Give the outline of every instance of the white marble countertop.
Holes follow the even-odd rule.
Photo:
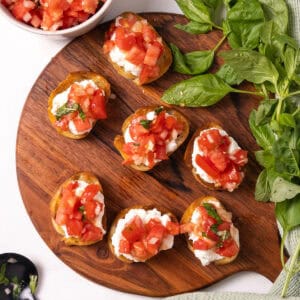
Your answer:
[[[30,258],[38,267],[40,278],[37,294],[38,299],[45,300],[66,300],[70,299],[77,300],[87,299],[91,300],[102,299],[142,299],[146,297],[118,292],[94,283],[82,277],[57,258],[43,241],[35,229],[24,207],[19,190],[16,173],[15,154],[16,139],[19,119],[27,96],[33,84],[43,69],[62,47],[67,44],[70,40],[49,40],[44,37],[31,34],[20,29],[11,24],[1,16],[0,21],[0,35],[2,39],[0,57],[1,107],[0,128],[0,185],[1,189],[0,228],[0,253],[15,252],[22,254]],[[244,291],[266,293],[271,286],[271,282],[262,276],[252,272],[242,272],[226,279],[206,289],[212,291]],[[110,13],[105,20],[111,19],[121,12],[130,10],[138,12],[156,11],[181,13],[174,0],[123,0],[121,1],[114,1]]]

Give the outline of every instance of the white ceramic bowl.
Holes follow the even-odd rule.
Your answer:
[[[108,12],[110,7],[113,0],[107,0],[96,13],[88,19],[82,23],[67,29],[63,29],[54,31],[47,31],[33,27],[15,19],[8,9],[1,4],[0,5],[0,10],[1,14],[5,17],[12,23],[25,30],[29,31],[33,33],[55,38],[64,37],[70,38],[79,36],[89,31],[99,24],[101,20],[105,17]]]

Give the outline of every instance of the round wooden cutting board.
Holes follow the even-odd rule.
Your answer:
[[[122,158],[113,146],[114,137],[121,132],[121,126],[126,117],[142,106],[161,104],[160,99],[162,92],[172,84],[187,77],[170,71],[157,81],[144,87],[139,87],[130,81],[119,76],[103,55],[101,47],[108,24],[104,24],[89,33],[73,41],[54,57],[37,80],[29,95],[22,114],[19,127],[16,152],[18,180],[23,200],[29,215],[38,232],[50,248],[59,258],[73,269],[93,281],[111,288],[132,293],[154,296],[164,296],[177,294],[201,288],[242,270],[254,270],[274,281],[281,269],[279,258],[279,244],[274,215],[274,208],[271,204],[259,203],[254,200],[255,181],[260,170],[253,153],[257,147],[248,127],[248,116],[251,110],[257,106],[259,99],[244,95],[231,95],[226,97],[219,103],[211,107],[194,109],[178,108],[191,122],[191,135],[199,127],[209,122],[219,122],[237,141],[241,147],[249,151],[249,160],[245,180],[235,192],[212,192],[200,186],[183,162],[183,156],[187,142],[167,161],[163,162],[147,173],[132,170],[122,165]],[[69,177],[78,171],[91,171],[97,175],[103,186],[107,209],[108,225],[110,225],[116,215],[121,209],[137,204],[152,204],[166,207],[180,219],[184,211],[193,200],[204,195],[214,195],[224,203],[225,207],[233,213],[235,223],[240,231],[241,251],[238,257],[233,263],[222,266],[210,265],[204,268],[188,249],[183,235],[176,237],[173,249],[162,252],[154,258],[145,263],[125,264],[115,258],[109,251],[106,239],[92,246],[66,246],[51,225],[49,207],[50,200],[58,186]],[[49,94],[68,73],[81,70],[97,72],[107,78],[116,97],[108,102],[108,120],[99,121],[89,136],[82,140],[72,140],[59,135],[50,124],[47,114],[47,102]],[[168,14],[143,14],[168,43],[172,42],[185,52],[202,49],[213,49],[223,34],[219,30],[206,35],[190,35],[174,28],[174,24],[187,22],[183,16]],[[216,70],[221,61],[217,59],[212,71]],[[228,45],[223,45],[221,50],[228,49]]]

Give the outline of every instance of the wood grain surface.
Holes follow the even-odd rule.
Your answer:
[[[173,295],[201,288],[242,270],[255,270],[273,281],[280,271],[279,244],[274,215],[274,207],[270,204],[256,202],[253,195],[256,179],[260,170],[252,152],[257,149],[254,138],[250,134],[248,123],[249,112],[257,106],[259,99],[252,96],[231,94],[212,107],[192,109],[184,108],[179,109],[191,122],[190,138],[197,128],[209,122],[217,122],[235,138],[241,147],[249,151],[249,161],[245,180],[237,190],[231,193],[227,192],[208,191],[195,180],[190,169],[184,165],[183,156],[187,142],[166,161],[160,164],[151,171],[144,174],[121,165],[122,158],[113,146],[114,137],[121,132],[121,126],[126,117],[137,109],[143,106],[159,104],[162,92],[172,84],[186,77],[170,70],[159,80],[145,87],[139,87],[127,79],[120,77],[104,57],[101,47],[108,24],[103,24],[91,32],[73,41],[54,57],[36,81],[25,104],[19,126],[16,154],[18,179],[22,197],[28,213],[36,229],[50,248],[59,258],[73,269],[93,281],[111,288],[132,293],[154,296]],[[50,219],[49,202],[58,186],[67,178],[79,171],[90,171],[96,174],[102,183],[106,202],[108,222],[109,226],[120,210],[136,204],[164,206],[171,211],[180,219],[184,211],[191,202],[198,197],[211,194],[221,200],[227,209],[233,212],[235,225],[240,229],[241,250],[240,255],[232,264],[221,266],[210,265],[204,268],[188,249],[183,236],[176,237],[174,248],[163,252],[147,262],[128,265],[116,259],[109,251],[106,239],[92,246],[80,247],[67,247],[52,227]],[[82,140],[72,140],[59,135],[49,122],[47,115],[47,100],[50,93],[67,74],[76,71],[94,71],[106,77],[111,84],[116,98],[108,102],[108,120],[99,121],[90,135]],[[185,51],[213,48],[222,36],[222,32],[216,31],[206,35],[190,35],[174,28],[174,24],[186,22],[185,18],[178,15],[154,13],[144,15],[168,43],[173,42]],[[212,71],[217,69],[221,62],[217,59]],[[220,50],[228,49],[226,43]]]

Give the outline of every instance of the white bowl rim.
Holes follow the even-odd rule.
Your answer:
[[[96,19],[104,14],[111,4],[113,0],[106,0],[97,12],[88,19],[85,21],[79,24],[69,28],[65,29],[59,29],[55,31],[49,31],[37,28],[34,28],[34,27],[20,21],[16,20],[6,7],[5,8],[3,4],[0,4],[0,11],[7,16],[9,20],[19,27],[26,30],[37,34],[49,36],[55,36],[66,35],[74,33],[83,29],[93,23]]]

